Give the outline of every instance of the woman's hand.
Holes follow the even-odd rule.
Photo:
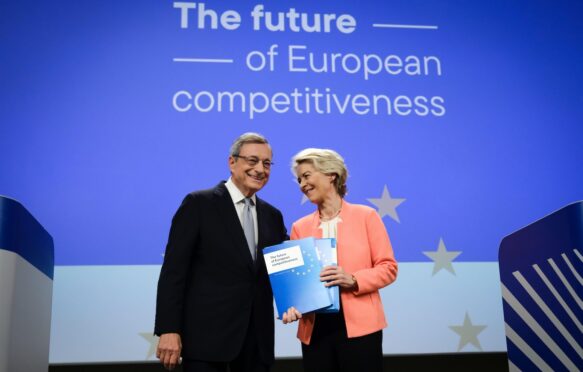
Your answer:
[[[290,307],[285,313],[284,311],[282,318],[283,324],[287,324],[298,320],[302,318],[302,314],[297,310],[294,307]]]
[[[342,267],[338,266],[327,266],[322,269],[320,276],[320,280],[324,282],[326,287],[337,285],[343,288],[352,289],[356,287],[356,282],[351,274],[345,272]]]

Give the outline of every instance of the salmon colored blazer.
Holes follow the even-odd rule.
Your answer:
[[[370,334],[382,329],[387,326],[380,296],[378,290],[395,281],[397,275],[398,267],[386,229],[380,217],[375,210],[367,206],[347,203],[343,200],[337,228],[337,243],[338,263],[346,272],[354,275],[358,283],[358,291],[345,290],[341,288],[340,295],[346,324],[347,334],[349,338]],[[309,237],[322,238],[322,231],[319,227],[320,223],[319,212],[315,212],[296,221],[292,226],[291,239],[299,239]],[[315,321],[315,313],[307,313],[299,321],[297,336],[302,343],[309,345]]]

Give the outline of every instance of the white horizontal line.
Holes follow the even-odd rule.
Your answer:
[[[439,26],[429,25],[412,25],[392,24],[373,24],[373,27],[380,28],[393,28],[414,29],[420,29],[437,30]]]
[[[233,63],[233,59],[217,59],[197,58],[173,58],[174,63],[175,62],[180,62],[201,63]]]

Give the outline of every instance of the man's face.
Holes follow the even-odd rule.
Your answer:
[[[264,187],[269,178],[270,172],[270,167],[265,167],[265,163],[271,163],[272,155],[270,147],[266,144],[259,144],[249,143],[241,146],[238,158],[230,155],[229,160],[229,165],[231,173],[231,177],[234,183],[245,196],[249,197]]]

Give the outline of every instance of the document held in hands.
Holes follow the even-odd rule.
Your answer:
[[[320,263],[322,267],[329,266],[337,266],[337,254],[336,239],[333,238],[315,239],[316,246],[319,256]],[[335,313],[339,312],[340,308],[339,288],[336,284],[335,286],[327,287],[332,303],[332,305],[326,308],[315,311],[318,313]]]
[[[292,306],[302,313],[306,313],[327,307],[332,304],[328,290],[320,280],[320,272],[322,267],[319,260],[314,237],[305,239],[286,241],[280,244],[264,248],[263,254],[272,288],[279,317]]]

